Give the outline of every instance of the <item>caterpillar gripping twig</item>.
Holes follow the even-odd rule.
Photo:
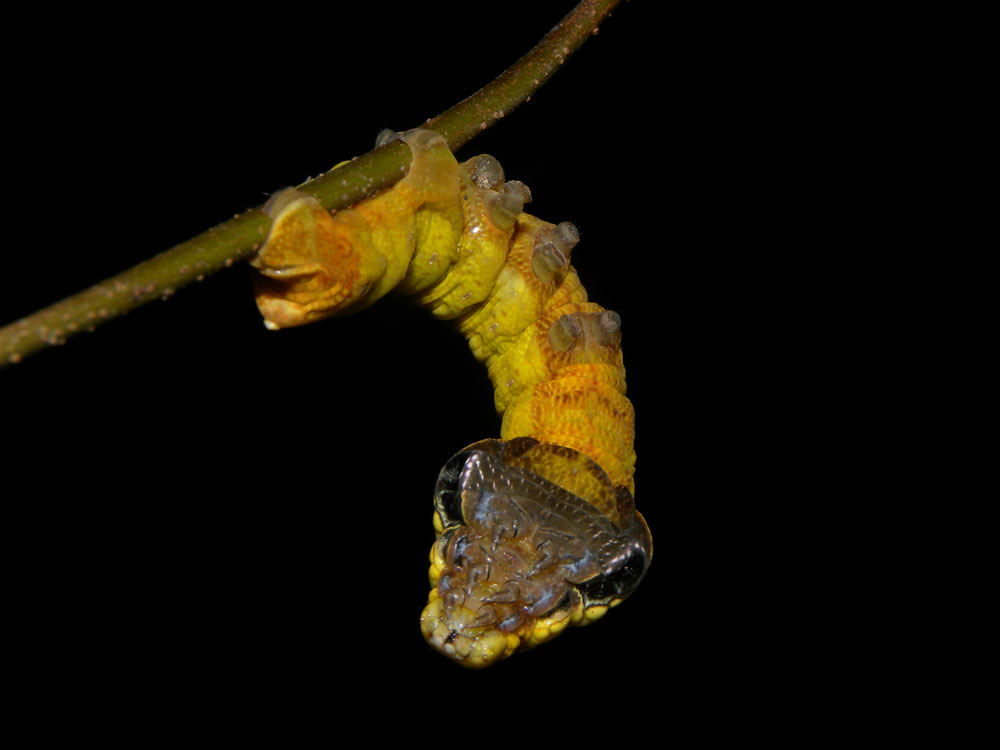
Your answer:
[[[568,259],[580,236],[572,223],[553,225],[521,211],[531,194],[521,182],[505,181],[499,162],[485,154],[458,165],[441,135],[419,129],[400,136],[413,152],[410,171],[396,186],[332,216],[311,196],[289,189],[274,196],[265,209],[273,220],[267,241],[253,259],[257,302],[267,328],[280,329],[362,309],[390,291],[406,295],[437,317],[454,321],[477,358],[485,363],[495,390],[495,406],[502,416],[501,439],[477,442],[452,457],[441,471],[434,496],[437,539],[431,550],[431,592],[420,625],[430,645],[467,667],[482,667],[554,637],[568,625],[593,622],[631,593],[643,577],[653,552],[649,529],[634,505],[634,413],[625,393],[620,316],[591,302]]]

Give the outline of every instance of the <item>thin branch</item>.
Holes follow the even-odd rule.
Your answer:
[[[176,290],[250,256],[265,239],[271,220],[255,207],[203,233],[90,288],[0,329],[0,368],[17,362],[48,345],[64,343],[70,336],[94,327],[148,302],[173,294]],[[489,85],[423,125],[444,135],[453,151],[493,125],[535,93],[595,31],[621,0],[583,0],[534,47]],[[342,209],[397,182],[408,170],[410,150],[397,140],[349,162],[301,185],[299,189],[311,193],[329,210]]]

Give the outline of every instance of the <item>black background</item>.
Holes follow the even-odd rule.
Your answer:
[[[444,460],[466,444],[499,432],[488,379],[453,331],[392,298],[357,316],[273,334],[262,327],[242,264],[2,372],[5,489],[15,561],[8,614],[28,696],[122,696],[182,706],[219,706],[243,695],[289,699],[308,713],[361,705],[393,707],[431,698],[466,716],[480,695],[569,696],[581,712],[621,718],[640,694],[657,694],[674,717],[783,713],[791,705],[852,713],[874,711],[894,681],[918,668],[902,654],[895,613],[911,577],[899,515],[880,510],[899,497],[895,435],[914,397],[894,361],[914,335],[914,287],[962,216],[986,211],[985,168],[996,90],[985,74],[986,29],[997,21],[992,3],[833,4],[699,3],[690,8],[627,2],[541,92],[458,154],[490,153],[533,190],[532,213],[581,228],[574,262],[593,300],[622,314],[629,389],[637,414],[637,503],[654,530],[655,561],[639,592],[605,619],[483,673],[466,673],[426,647],[416,624],[426,598],[432,486]],[[380,128],[412,128],[486,83],[535,42],[564,13],[535,3],[439,4],[420,9],[290,6],[208,19],[198,6],[110,19],[89,11],[48,40],[65,62],[45,79],[43,103],[17,108],[26,135],[43,135],[48,161],[14,205],[37,210],[30,243],[7,248],[0,285],[3,321],[13,320],[144,259],[370,147]]]

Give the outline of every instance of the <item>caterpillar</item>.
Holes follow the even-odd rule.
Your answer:
[[[255,299],[267,329],[278,330],[364,309],[390,292],[404,295],[439,319],[450,321],[467,340],[474,357],[486,365],[501,423],[500,438],[477,441],[455,454],[441,469],[433,494],[435,539],[430,552],[430,593],[419,622],[428,644],[465,667],[480,668],[552,639],[568,626],[593,623],[632,592],[643,578],[653,554],[650,530],[634,504],[634,412],[626,394],[619,315],[591,302],[569,258],[580,237],[573,223],[552,224],[522,211],[532,194],[522,182],[506,180],[499,161],[485,154],[459,164],[441,135],[425,129],[397,135],[411,150],[409,173],[393,187],[331,215],[313,197],[291,188],[273,195],[263,209],[273,219],[266,241],[253,257]]]

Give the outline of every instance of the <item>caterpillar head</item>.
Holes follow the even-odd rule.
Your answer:
[[[487,440],[473,445],[453,457],[441,471],[435,494],[435,525],[439,533],[431,554],[431,593],[421,618],[421,630],[431,646],[467,667],[483,668],[515,652],[549,640],[568,626],[591,623],[622,600],[640,583],[652,554],[651,536],[627,489],[613,486],[601,467],[575,450],[522,437],[511,441]]]

